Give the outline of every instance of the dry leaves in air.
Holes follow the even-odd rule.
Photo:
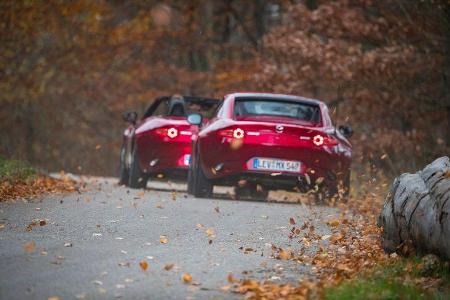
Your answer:
[[[141,260],[139,264],[142,270],[145,271],[148,269],[149,265],[147,261],[145,260]]]
[[[168,242],[168,238],[166,236],[162,235],[160,237],[160,243],[163,244],[167,244]]]
[[[192,281],[192,277],[189,273],[185,273],[182,275],[182,279],[184,283],[191,283]]]

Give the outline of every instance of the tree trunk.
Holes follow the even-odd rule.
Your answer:
[[[382,245],[387,253],[398,252],[405,246],[412,245],[418,252],[436,254],[445,259],[450,259],[450,161],[448,157],[442,157],[437,159],[422,170],[414,174],[405,173],[395,179],[378,220],[378,226],[383,227]]]

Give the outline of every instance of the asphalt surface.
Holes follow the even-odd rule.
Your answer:
[[[220,287],[229,286],[226,275],[231,274],[236,278],[268,279],[277,282],[297,282],[301,278],[313,276],[310,265],[278,260],[271,257],[271,244],[284,248],[291,247],[295,249],[300,247],[298,240],[290,240],[288,236],[290,229],[289,218],[294,217],[298,224],[311,219],[318,234],[330,234],[329,229],[325,224],[325,220],[337,214],[338,210],[323,206],[307,206],[299,204],[231,200],[226,194],[216,195],[215,199],[197,199],[185,194],[183,185],[151,184],[144,192],[117,186],[112,179],[100,179],[97,183],[88,185],[87,192],[61,195],[51,195],[27,201],[17,201],[13,203],[0,203],[0,223],[5,225],[0,231],[0,299],[47,299],[54,296],[64,299],[239,299],[241,295],[224,290]],[[46,220],[46,226],[33,226],[30,232],[26,228],[34,219]],[[183,283],[182,273],[189,273],[193,278],[191,284]],[[143,271],[138,263],[144,260],[148,261],[148,269]],[[168,241],[165,245],[159,242],[163,234]],[[213,228],[214,236],[208,236],[207,228]],[[169,264],[175,264],[169,271],[163,268]],[[255,249],[246,253],[239,247]],[[314,251],[315,244],[308,251]]]

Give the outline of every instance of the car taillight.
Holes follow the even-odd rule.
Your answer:
[[[231,137],[237,139],[241,139],[245,136],[245,132],[241,128],[238,128],[234,129],[227,129],[219,131],[219,134],[222,136],[227,137]]]
[[[178,131],[177,129],[172,127],[173,128],[159,128],[155,130],[156,133],[163,136],[167,136],[171,138],[174,138],[178,136]]]
[[[337,145],[337,141],[333,138],[326,136],[319,135],[315,135],[312,140],[315,145],[318,146],[323,146],[321,145],[329,146],[333,146]]]

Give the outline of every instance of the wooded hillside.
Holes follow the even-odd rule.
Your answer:
[[[40,1],[1,1],[0,9],[0,154],[27,160],[47,169],[96,174],[116,175],[123,124],[119,115],[126,110],[142,111],[156,96],[175,93],[208,96],[220,96],[236,90],[248,90],[284,92],[320,98],[330,103],[338,124],[351,123],[356,133],[353,142],[359,162],[397,174],[401,171],[413,170],[436,157],[450,153],[449,30],[449,1],[370,1],[366,0],[340,1],[226,0],[208,1]]]

